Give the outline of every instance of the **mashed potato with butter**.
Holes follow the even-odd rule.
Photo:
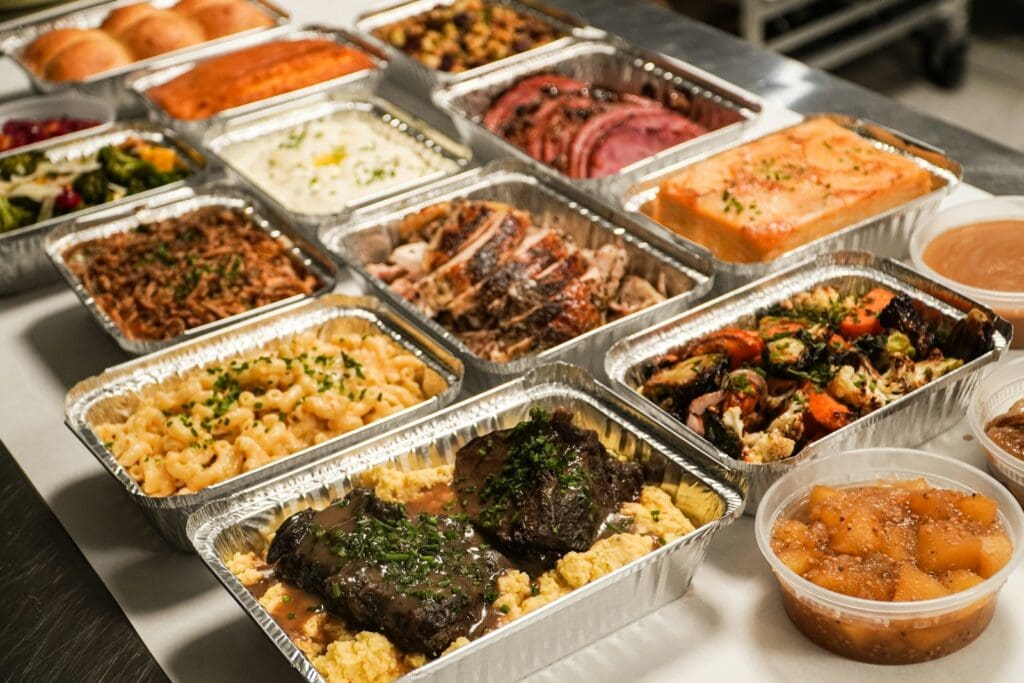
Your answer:
[[[698,518],[693,521],[680,509],[680,502],[692,509],[696,489],[687,486],[662,488],[646,484],[636,501],[624,503],[618,513],[632,519],[631,529],[597,540],[586,552],[569,552],[550,569],[532,581],[527,573],[512,568],[499,577],[497,583],[499,595],[493,606],[502,614],[498,624],[508,623],[541,607],[640,558],[655,549],[687,534],[709,520]],[[426,663],[424,654],[403,654],[382,634],[366,631],[351,633],[337,617],[320,612],[310,616],[302,615],[302,623],[289,623],[287,631],[328,683],[381,683],[393,680]],[[359,483],[374,489],[379,498],[394,502],[408,502],[439,485],[451,483],[454,472],[453,464],[408,471],[381,467],[368,472]],[[268,580],[265,566],[256,553],[236,553],[226,561],[227,567],[247,588]],[[260,602],[272,615],[284,592],[297,590],[270,578],[271,586],[262,595]],[[446,653],[468,644],[469,640],[463,636],[452,643]]]

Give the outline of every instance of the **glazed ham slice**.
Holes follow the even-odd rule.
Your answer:
[[[598,178],[614,174],[623,168],[707,132],[703,127],[667,109],[629,107],[610,112],[605,116],[595,118],[580,130],[572,149],[569,166],[569,175],[576,177]]]
[[[677,92],[666,93],[664,102],[631,93],[618,93],[558,74],[548,73],[530,76],[513,85],[493,102],[483,119],[484,125],[533,157],[574,178],[595,178],[614,174],[624,167],[707,132],[707,128],[685,116],[675,107],[684,105],[687,111],[703,111]],[[731,122],[723,120],[721,126]]]
[[[535,111],[545,99],[555,97],[561,92],[581,90],[586,84],[571,78],[553,73],[547,73],[528,77],[520,81],[502,94],[491,106],[485,115],[483,121],[484,126],[490,130],[502,134],[513,120]]]

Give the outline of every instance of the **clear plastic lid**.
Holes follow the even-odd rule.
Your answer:
[[[988,474],[970,465],[951,458],[917,450],[884,447],[849,451],[814,461],[792,471],[776,482],[761,499],[755,522],[755,533],[759,548],[778,578],[800,598],[815,603],[815,608],[838,617],[853,617],[885,626],[892,619],[916,619],[939,616],[968,606],[996,592],[1024,558],[1024,512],[1007,490]],[[776,522],[808,497],[811,488],[817,484],[834,487],[870,484],[883,480],[924,478],[935,487],[980,493],[996,501],[999,509],[999,519],[1015,547],[1008,564],[985,581],[964,591],[939,598],[918,601],[892,602],[857,598],[823,588],[798,575],[780,560],[771,547],[772,530]]]

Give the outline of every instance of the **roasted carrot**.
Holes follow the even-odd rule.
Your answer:
[[[763,339],[772,339],[779,336],[786,335],[793,335],[803,329],[806,329],[808,325],[802,321],[785,318],[778,318],[765,316],[759,324],[759,333]]]
[[[813,420],[829,432],[835,431],[845,426],[854,420],[856,416],[849,408],[826,393],[817,389],[812,385],[808,384],[803,388],[808,398],[808,411]]]
[[[839,326],[840,335],[848,339],[853,339],[866,334],[880,334],[883,329],[877,317],[889,303],[894,295],[891,291],[881,288],[876,288],[863,295],[856,309],[842,320]]]
[[[837,351],[841,351],[849,348],[849,345],[843,337],[837,334],[832,334],[828,343],[829,348]]]
[[[707,353],[723,353],[729,358],[731,367],[736,368],[745,362],[759,358],[764,350],[764,344],[759,335],[752,331],[735,328],[727,328],[711,334],[695,343],[688,351],[689,356],[699,355]]]

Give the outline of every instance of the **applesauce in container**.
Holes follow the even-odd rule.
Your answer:
[[[809,463],[780,479],[763,497],[755,521],[758,545],[779,581],[784,609],[796,627],[817,645],[851,659],[878,664],[907,664],[940,658],[968,645],[986,629],[995,611],[999,591],[1022,557],[1019,550],[1024,542],[1024,513],[1007,491],[984,472],[963,463],[937,455],[907,449],[877,448],[843,453]]]
[[[931,222],[918,228],[911,237],[910,250],[914,267],[923,273],[983,303],[1013,324],[1015,331],[1012,348],[1024,348],[1024,196],[1003,196],[968,202],[940,211]]]

